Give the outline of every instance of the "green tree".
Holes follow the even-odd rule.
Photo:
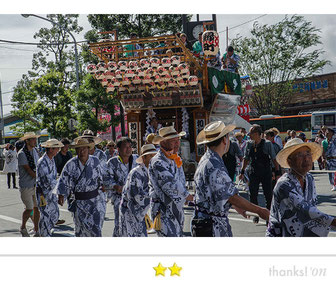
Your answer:
[[[84,81],[76,95],[76,103],[78,126],[78,132],[81,133],[86,129],[90,129],[96,133],[99,131],[106,131],[108,127],[117,125],[120,123],[120,119],[114,116],[115,105],[118,105],[119,101],[112,95],[108,95],[104,87],[102,87],[101,83],[89,74],[85,77]],[[110,122],[103,120],[102,121],[98,118],[101,111],[105,112],[111,115],[112,118]]]
[[[72,109],[73,101],[70,90],[64,87],[64,82],[63,73],[52,70],[38,79],[33,81],[31,87],[31,91],[36,95],[37,99],[32,106],[32,111],[41,123],[41,129],[47,129],[52,138],[70,137],[71,133],[68,128],[68,120],[74,116]]]
[[[302,16],[295,15],[290,17],[286,16],[283,20],[273,25],[261,25],[257,22],[255,22],[251,31],[251,37],[239,37],[233,40],[232,44],[235,48],[240,57],[240,68],[242,73],[250,75],[254,88],[254,94],[250,97],[250,102],[257,110],[259,115],[266,114],[282,114],[285,105],[289,103],[293,94],[292,85],[293,80],[308,77],[322,71],[324,66],[330,62],[321,58],[324,52],[323,49],[316,47],[321,44],[320,30],[314,27],[311,22],[305,20]]]
[[[50,28],[41,28],[38,32],[34,34],[34,38],[40,40],[37,47],[41,50],[33,55],[32,66],[33,71],[30,71],[30,76],[37,77],[41,74],[45,74],[52,69],[63,73],[65,83],[72,84],[76,81],[75,70],[75,65],[74,44],[71,43],[72,39],[67,30],[74,34],[78,34],[84,29],[78,25],[78,14],[48,14],[47,18],[61,26],[54,25]]]
[[[32,108],[35,102],[37,97],[35,93],[31,91],[31,86],[32,82],[27,75],[23,75],[21,80],[19,81],[14,89],[14,92],[11,100],[13,109],[11,112],[11,114],[16,116],[22,120],[22,122],[19,122],[10,128],[18,135],[23,135],[24,132],[35,131],[33,132],[40,130],[40,126],[37,120],[33,119],[34,115],[33,116]]]
[[[138,37],[147,37],[160,35],[167,34],[174,34],[182,30],[182,16],[178,14],[91,14],[87,16],[92,27],[98,31],[101,32],[105,31],[118,30],[118,38],[122,39],[129,38],[131,32],[137,33]],[[191,17],[189,15],[189,20]]]

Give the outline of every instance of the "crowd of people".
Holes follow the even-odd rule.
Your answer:
[[[25,208],[22,214],[21,234],[25,237],[30,236],[25,225],[30,217],[34,224],[34,236],[50,237],[55,226],[65,222],[59,218],[59,206],[67,203],[68,209],[72,214],[75,226],[75,236],[94,237],[101,236],[106,212],[106,206],[109,202],[113,205],[114,215],[114,229],[110,235],[116,237],[138,237],[147,236],[147,231],[153,229],[159,237],[180,237],[184,235],[184,205],[191,205],[196,208],[192,223],[192,236],[232,236],[228,215],[231,207],[246,218],[248,211],[255,214],[253,221],[258,222],[260,217],[267,222],[267,236],[326,236],[331,226],[335,226],[336,219],[318,210],[316,206],[316,189],[313,176],[308,173],[312,168],[314,161],[320,160],[331,171],[336,169],[336,138],[332,129],[324,127],[316,138],[315,142],[306,142],[305,138],[296,136],[295,131],[289,131],[284,143],[275,127],[264,132],[259,125],[252,125],[248,134],[244,128],[237,132],[234,125],[226,125],[222,122],[211,122],[198,135],[196,141],[198,145],[206,145],[207,151],[200,160],[194,176],[195,196],[188,191],[181,158],[178,154],[180,145],[180,139],[187,133],[183,132],[178,133],[173,126],[163,127],[158,122],[154,116],[151,121],[139,156],[133,153],[132,142],[128,137],[122,137],[115,142],[110,140],[106,145],[106,150],[98,149],[103,140],[88,129],[71,143],[68,139],[57,140],[52,138],[40,145],[45,150],[41,157],[36,147],[38,135],[34,133],[26,133],[15,146],[7,144],[4,153],[6,160],[4,170],[8,175],[8,189],[11,183],[16,187],[15,174],[18,170],[20,196]],[[238,180],[245,183],[250,196],[250,201],[240,196],[237,184]],[[259,184],[262,186],[266,207],[258,205]],[[335,189],[335,172],[329,172],[333,192]],[[77,153],[74,158],[68,149],[72,149]]]

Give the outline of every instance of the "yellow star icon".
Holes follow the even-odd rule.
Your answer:
[[[171,276],[175,275],[180,276],[180,272],[182,269],[182,267],[178,267],[175,262],[174,264],[171,268],[170,266],[169,268],[171,272]]]
[[[160,262],[159,265],[157,267],[153,267],[153,268],[156,272],[155,276],[159,276],[160,275],[165,276],[165,271],[167,268],[162,266]]]

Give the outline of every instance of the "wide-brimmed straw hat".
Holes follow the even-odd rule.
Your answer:
[[[293,152],[302,147],[308,147],[311,151],[313,163],[315,161],[321,156],[322,152],[322,147],[318,144],[314,142],[307,143],[302,141],[303,140],[299,138],[295,138],[290,140],[285,144],[285,145],[283,149],[277,154],[276,159],[280,166],[284,168],[290,168],[289,164],[288,163],[288,158]]]
[[[19,139],[22,141],[32,138],[39,138],[40,136],[41,135],[37,135],[33,132],[28,132],[23,134],[25,135]]]
[[[48,148],[60,148],[64,147],[64,144],[56,139],[48,139],[50,140],[45,141],[47,142],[41,143],[41,147]]]
[[[82,136],[79,137],[75,139],[75,140],[79,138],[85,138],[90,140],[91,138],[94,142],[96,146],[97,145],[103,141],[103,139],[99,137],[94,135],[93,131],[92,131],[88,129],[83,132]]]
[[[88,148],[93,149],[95,147],[95,143],[93,142],[89,142],[89,140],[85,138],[79,137],[75,139],[73,143],[70,144],[71,149],[72,148],[86,147],[90,147]]]
[[[216,122],[212,122],[205,126],[205,127],[198,135],[196,139],[197,146],[198,145],[209,143],[219,139],[235,129],[236,127],[235,125],[229,124],[231,125],[226,125],[221,121],[214,121]]]
[[[152,154],[156,154],[157,152],[157,151],[154,145],[152,144],[146,144],[141,147],[141,154],[136,160],[137,163],[143,163],[143,159],[142,157],[146,155]]]
[[[108,142],[107,145],[108,146],[116,146],[116,143],[112,140]]]
[[[160,142],[165,140],[183,136],[187,134],[186,133],[185,131],[180,131],[182,132],[178,133],[177,132],[173,126],[168,126],[170,127],[163,127],[159,129],[159,134],[153,138],[152,144],[159,144]]]

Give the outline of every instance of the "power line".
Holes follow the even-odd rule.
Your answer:
[[[28,42],[12,41],[8,40],[0,39],[0,42],[8,43],[12,44],[29,45],[34,45],[38,46],[41,45],[45,45],[50,46],[57,45],[61,42],[49,43],[36,43]],[[66,45],[70,44],[74,44],[75,42],[63,42],[61,43]],[[77,41],[77,43],[87,43],[90,41],[85,40],[83,41]]]
[[[262,15],[257,17],[253,19],[240,24],[230,28],[227,30],[231,30],[233,29],[241,26],[256,20],[267,15],[268,14],[264,14]],[[217,32],[219,33],[226,32],[226,30],[222,30],[224,31]]]
[[[12,48],[10,47],[0,46],[0,48],[13,50],[26,51],[34,52],[37,50],[29,49],[31,50],[26,49]]]

